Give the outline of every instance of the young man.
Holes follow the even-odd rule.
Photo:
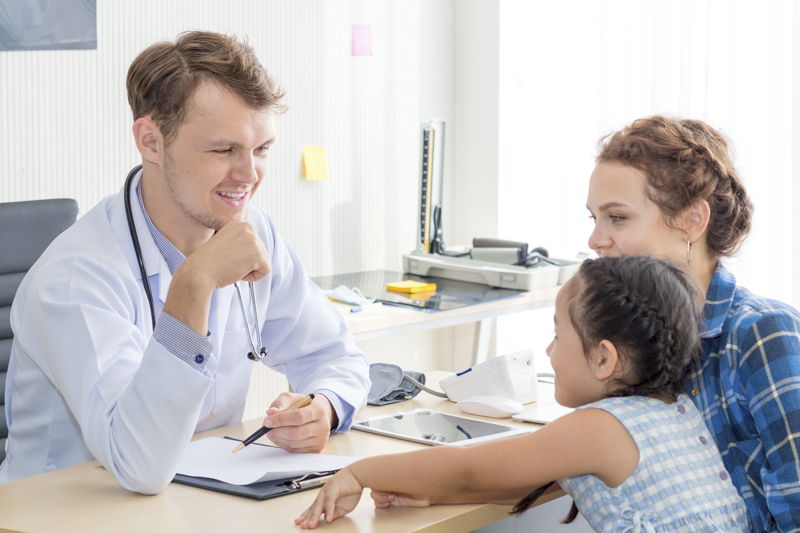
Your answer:
[[[247,45],[228,36],[204,32],[183,33],[175,43],[158,43],[141,52],[128,71],[128,98],[134,115],[133,134],[143,166],[132,171],[122,193],[108,197],[53,242],[22,282],[11,312],[14,339],[5,396],[9,430],[6,461],[0,467],[0,483],[96,458],[129,490],[150,494],[163,490],[173,477],[182,452],[194,433],[235,422],[241,419],[254,358],[286,374],[294,393],[283,393],[270,405],[265,422],[273,442],[290,451],[322,451],[332,431],[348,430],[369,389],[368,364],[339,315],[306,275],[299,260],[278,235],[264,212],[246,207],[262,181],[270,148],[275,139],[273,114],[280,110],[281,94]],[[307,393],[316,393],[311,405],[288,413],[279,412]]]

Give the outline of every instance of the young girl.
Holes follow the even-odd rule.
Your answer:
[[[442,447],[363,459],[338,472],[321,490],[313,504],[294,521],[303,528],[316,528],[323,513],[328,523],[354,510],[364,487],[373,488],[377,506],[520,498],[528,494],[514,509],[518,513],[533,504],[541,486],[555,479],[571,495],[591,526],[598,532],[628,530],[655,531],[732,532],[750,531],[745,505],[729,479],[713,441],[696,407],[681,393],[690,364],[699,349],[699,321],[690,284],[680,270],[656,258],[623,256],[586,261],[558,294],[555,313],[555,337],[547,349],[555,374],[555,400],[577,410],[526,436],[464,448]]]

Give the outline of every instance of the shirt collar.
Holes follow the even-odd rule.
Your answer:
[[[735,277],[719,262],[713,275],[707,291],[703,311],[703,327],[701,333],[702,338],[712,338],[721,335],[723,325],[733,302],[736,285]]]
[[[153,223],[144,205],[141,190],[141,179],[137,187],[137,197],[152,237],[159,251],[167,264],[171,274],[173,275],[182,262],[185,260],[185,256],[163,235]]]

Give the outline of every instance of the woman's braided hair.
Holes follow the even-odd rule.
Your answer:
[[[613,383],[609,396],[657,395],[673,399],[684,390],[685,382],[700,349],[700,314],[694,290],[687,276],[678,268],[663,260],[645,256],[601,257],[583,262],[578,272],[562,290],[569,291],[569,317],[581,341],[586,356],[603,340],[611,340],[620,354],[625,376]],[[515,505],[512,513],[520,513],[531,507],[535,502],[554,482],[550,482],[534,490]],[[573,522],[578,510],[574,503],[563,523]]]
[[[619,352],[625,368],[625,377],[618,381],[612,395],[616,396],[647,395],[662,395],[674,399],[684,388],[688,373],[699,352],[700,315],[694,290],[686,275],[678,268],[665,261],[646,256],[622,256],[616,258],[606,257],[585,261],[581,266],[571,289],[574,295],[570,302],[569,315],[586,351],[605,339],[611,341]]]
[[[751,228],[752,204],[733,164],[728,143],[722,134],[702,121],[656,115],[636,120],[624,128],[601,139],[597,162],[619,162],[641,170],[646,175],[648,184],[647,193],[651,200],[657,204],[668,219],[674,218],[700,198],[709,202],[711,214],[707,231],[707,243],[709,251],[715,258],[735,254]]]

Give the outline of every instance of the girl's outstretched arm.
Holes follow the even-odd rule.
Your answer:
[[[357,503],[363,488],[368,487],[382,491],[450,499],[456,502],[460,497],[469,500],[473,493],[524,493],[555,479],[593,473],[610,486],[617,486],[633,472],[639,460],[638,450],[631,436],[620,422],[609,413],[596,409],[586,409],[571,413],[528,435],[463,448],[443,446],[405,453],[377,456],[357,461],[329,480],[321,490],[313,504],[295,522],[304,527],[316,527],[321,513],[329,522],[351,511]]]
[[[499,491],[493,492],[478,492],[466,494],[434,496],[430,496],[393,492],[385,492],[374,489],[370,492],[376,508],[397,507],[425,507],[438,504],[485,503],[514,504],[530,492],[527,488],[522,490]],[[560,490],[557,484],[545,494]]]

